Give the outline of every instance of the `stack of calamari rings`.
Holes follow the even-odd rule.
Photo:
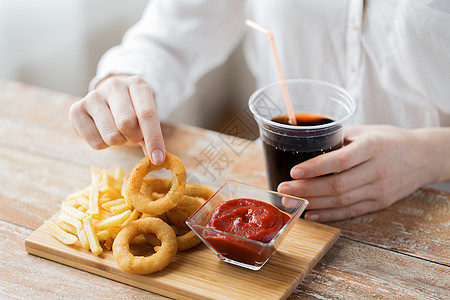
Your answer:
[[[113,247],[113,253],[119,265],[124,271],[139,274],[150,274],[164,269],[173,259],[178,251],[183,251],[198,245],[201,241],[194,232],[189,230],[185,223],[186,219],[202,205],[214,192],[203,185],[186,184],[186,172],[183,164],[180,159],[167,151],[165,162],[160,166],[153,165],[148,156],[144,157],[133,169],[127,182],[126,195],[126,201],[142,214],[139,218],[123,227],[114,240]],[[130,251],[130,243],[139,236],[143,236],[154,248],[155,253],[148,256],[141,256],[133,255]],[[172,173],[172,179],[151,177],[145,178],[149,172],[163,169],[169,169]]]

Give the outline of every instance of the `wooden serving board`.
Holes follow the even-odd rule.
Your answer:
[[[148,275],[140,275],[123,272],[116,262],[111,251],[106,251],[98,257],[80,246],[68,246],[63,244],[50,235],[45,225],[41,226],[25,240],[26,252],[117,281],[172,298],[181,299],[286,299],[339,237],[340,229],[299,219],[276,252],[263,268],[258,271],[249,270],[222,262],[203,244],[184,252],[178,252],[173,262],[160,272]]]

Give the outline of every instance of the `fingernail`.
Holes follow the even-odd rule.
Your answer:
[[[317,214],[309,214],[306,216],[308,220],[313,221],[318,221],[319,219],[319,215]]]
[[[279,193],[290,194],[292,193],[292,188],[291,190],[290,186],[286,185],[283,185],[278,187],[278,191]]]
[[[159,164],[163,163],[164,157],[163,152],[160,150],[158,149],[153,151],[151,156],[152,158],[152,162],[159,165]]]
[[[301,178],[304,174],[305,173],[303,169],[297,168],[293,168],[295,169],[292,169],[291,173],[291,177],[295,179]]]

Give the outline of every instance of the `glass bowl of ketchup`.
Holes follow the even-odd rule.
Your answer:
[[[308,204],[307,200],[252,186],[234,181],[228,181],[192,215],[187,219],[186,223],[214,253],[222,261],[254,270],[259,270],[270,259]]]

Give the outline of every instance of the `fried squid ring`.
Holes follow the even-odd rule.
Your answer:
[[[144,178],[142,184],[140,191],[144,196],[150,199],[155,199],[152,194],[164,195],[169,192],[169,191],[171,187],[171,180],[167,178],[154,177],[150,177],[148,178]],[[160,198],[162,197],[157,197]]]
[[[152,218],[147,218],[136,220],[125,226],[119,233],[115,239],[113,245],[113,253],[121,269],[127,272],[139,274],[150,274],[164,269],[173,259],[177,253],[178,243],[175,233],[171,227],[163,221],[157,218]],[[141,234],[148,234],[151,233],[155,234],[160,242],[160,246],[154,250],[157,252],[147,257],[141,256],[134,256],[130,251],[130,242],[137,236]]]
[[[187,184],[185,189],[184,194],[193,197],[197,197],[205,199],[203,200],[208,200],[214,193],[215,192],[205,186],[197,184]]]
[[[188,230],[190,229],[185,223],[188,218],[205,202],[198,198],[184,195],[176,207],[166,212],[166,216],[170,221],[170,223],[181,229]]]
[[[184,251],[189,249],[201,243],[201,241],[199,237],[192,231],[190,231],[182,233],[181,232],[176,226],[171,226],[171,227],[176,234],[182,234],[177,236],[176,237],[177,243],[177,247],[178,251]],[[151,233],[145,233],[147,234],[143,234],[145,238],[152,246],[157,247],[161,245],[160,241],[155,234]]]
[[[195,232],[191,231],[190,231],[186,233],[177,237],[178,251],[184,251],[189,249],[197,245],[202,242],[198,236],[197,236]]]
[[[163,214],[158,216],[155,216],[146,214],[142,214],[141,218],[156,217],[162,220],[166,223],[170,225],[172,225],[170,221],[167,217],[166,213]]]
[[[183,164],[179,158],[168,152],[166,152],[166,160],[162,165],[158,166],[154,165],[150,160],[148,156],[144,157],[135,167],[132,171],[127,183],[126,196],[130,203],[137,209],[143,213],[155,216],[158,216],[175,207],[181,199],[186,185],[186,172]],[[163,198],[153,201],[141,192],[141,190],[144,178],[147,174],[155,170],[161,170],[162,168],[169,169],[172,173],[172,184],[170,190]]]

